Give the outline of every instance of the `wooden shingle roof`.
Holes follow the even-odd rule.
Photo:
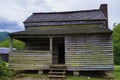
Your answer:
[[[64,12],[57,12],[43,13],[33,13],[33,15],[32,15],[26,20],[24,21],[27,22],[38,22],[51,21],[49,22],[54,21],[72,21],[76,20],[74,21],[79,20],[102,20],[106,19],[103,13],[99,10],[87,10],[85,11],[78,11]]]
[[[106,19],[106,18],[102,12],[100,11],[102,10],[97,9],[99,10],[91,10],[77,11],[61,12],[54,12],[38,13],[33,13],[28,19],[24,21],[25,26],[36,26],[51,25],[58,25],[73,24],[85,24],[90,23],[88,24],[93,23],[93,24],[96,23],[104,23],[99,21],[105,21]],[[94,20],[96,22],[93,22]],[[91,20],[92,22],[90,22]]]

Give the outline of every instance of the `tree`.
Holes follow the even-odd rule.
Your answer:
[[[20,50],[24,49],[25,45],[25,43],[21,41],[14,39],[13,42],[13,48],[17,48],[16,49]],[[4,39],[6,40],[0,41],[0,47],[7,47],[7,49],[10,45],[10,43],[9,39]]]
[[[114,62],[116,65],[120,65],[120,22],[119,24],[115,24],[114,27],[112,36],[113,44],[113,48],[114,58]]]

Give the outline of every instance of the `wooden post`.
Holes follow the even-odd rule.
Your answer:
[[[53,44],[52,37],[50,37],[50,46],[51,58],[51,65],[53,63],[52,58],[52,54],[53,50],[52,52],[53,48]]]
[[[13,39],[14,38],[10,37],[10,52],[12,52],[13,48],[12,50],[13,46]]]
[[[53,37],[50,37],[50,50],[52,54],[53,45],[52,38]]]

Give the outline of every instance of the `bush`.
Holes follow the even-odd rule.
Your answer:
[[[7,80],[10,75],[11,77],[11,73],[12,73],[9,68],[6,62],[2,61],[1,57],[0,60],[0,80]]]

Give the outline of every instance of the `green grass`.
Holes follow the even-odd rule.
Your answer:
[[[94,78],[88,77],[90,78],[86,77],[79,77],[71,76],[67,76],[67,80],[106,80],[104,79]]]
[[[116,65],[115,64],[114,69],[115,79],[118,80],[120,80],[120,66]]]

